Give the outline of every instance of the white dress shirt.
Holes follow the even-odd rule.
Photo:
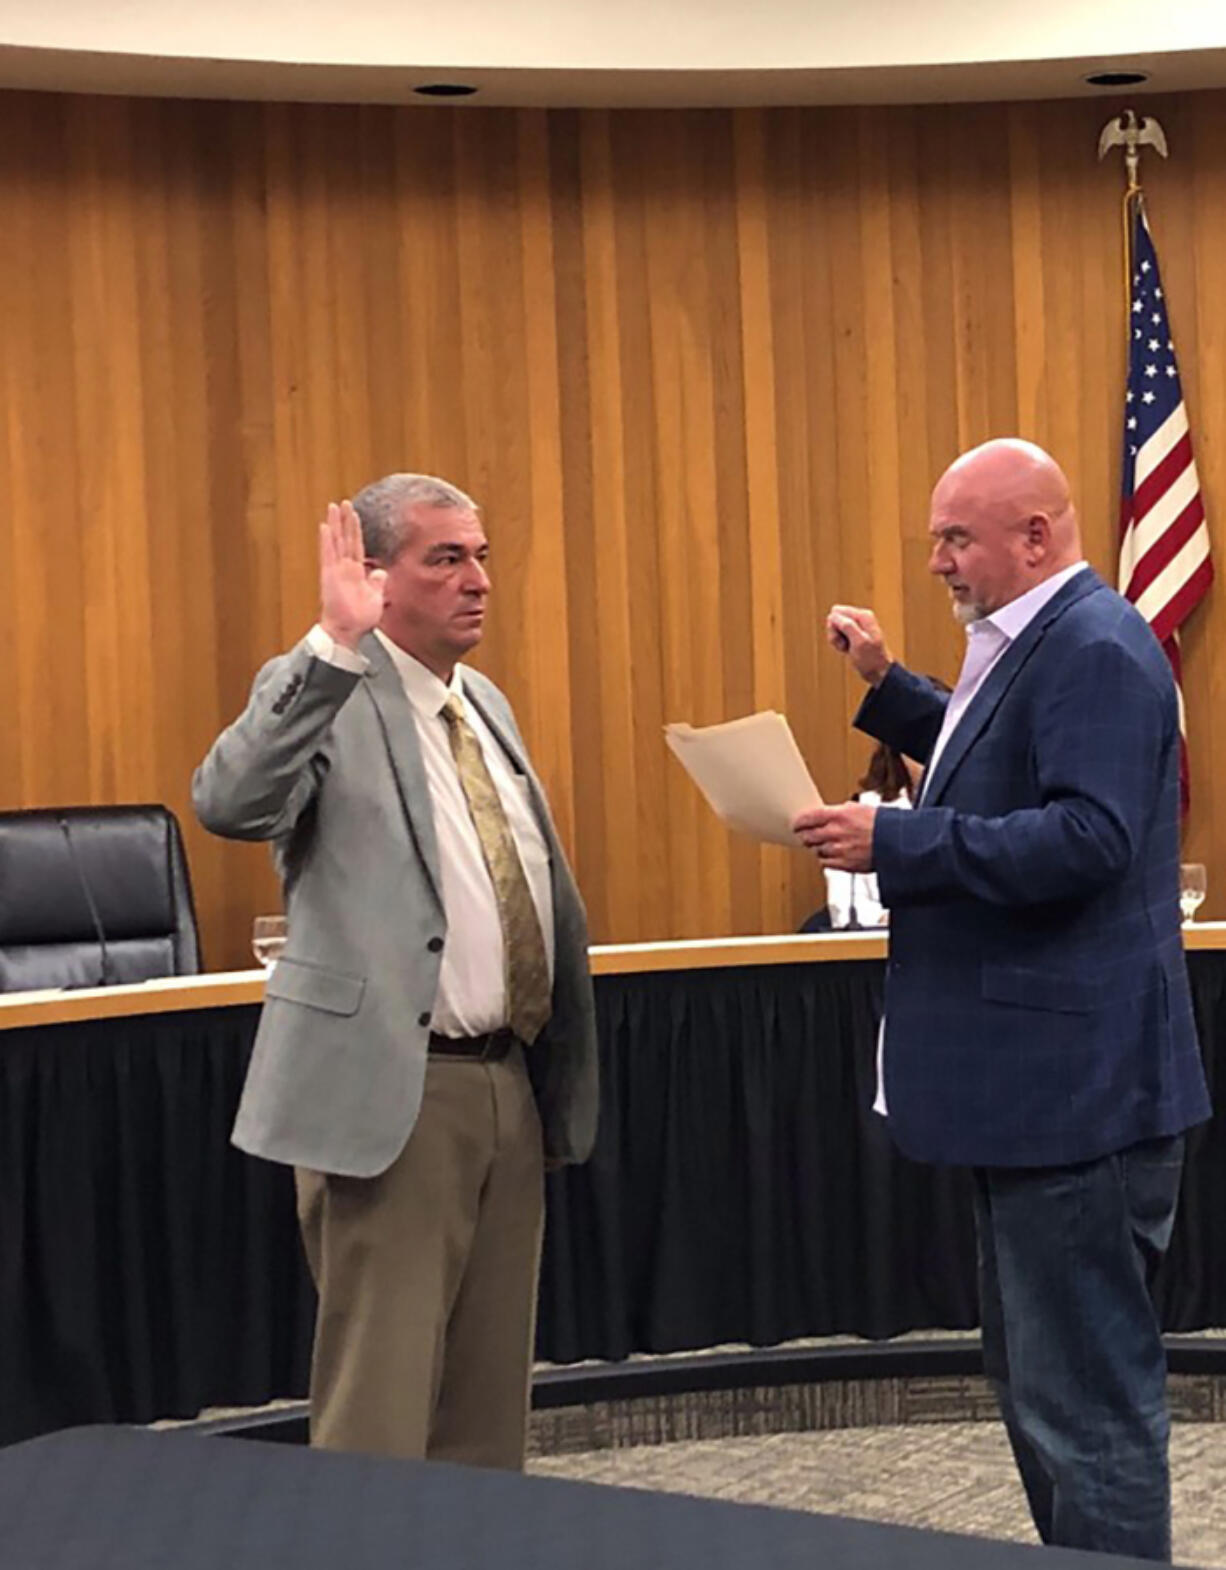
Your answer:
[[[437,994],[432,1011],[432,1027],[441,1034],[456,1036],[480,1034],[508,1023],[503,939],[494,890],[451,750],[448,727],[440,711],[451,692],[464,699],[464,666],[457,665],[449,685],[376,629],[376,635],[394,663],[414,716],[427,779],[438,846],[446,929]],[[539,918],[552,980],[554,957],[554,920],[548,847],[534,815],[527,781],[518,775],[473,702],[465,702],[465,717],[478,738],[482,754],[506,814]],[[361,655],[336,644],[318,625],[308,635],[308,643],[318,657],[352,671],[365,670],[369,662]]]
[[[967,625],[967,649],[958,683],[947,704],[943,723],[928,763],[919,803],[921,808],[937,762],[958,724],[999,658],[1061,588],[1088,565],[1080,561],[1055,574],[986,617]],[[887,1112],[884,1084],[884,1050],[886,1021],[883,1016],[877,1042],[877,1087],[873,1110],[884,1116]]]
[[[1055,574],[990,615],[970,623],[966,628],[967,646],[959,679],[946,707],[943,723],[927,765],[924,783],[924,793],[952,733],[1002,654],[1064,585],[1088,565],[1084,560]]]

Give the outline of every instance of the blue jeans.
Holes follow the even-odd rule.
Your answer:
[[[1149,1141],[1091,1162],[1060,1168],[985,1168],[974,1171],[985,1370],[994,1385],[1036,1526],[1044,1543],[1169,1562],[1171,1550],[1166,1362],[1149,1283],[1170,1239],[1180,1183],[1183,1137]]]

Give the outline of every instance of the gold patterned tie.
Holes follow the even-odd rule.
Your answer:
[[[551,991],[547,956],[541,926],[504,807],[485,763],[478,737],[465,719],[462,699],[451,693],[441,711],[448,726],[450,745],[494,890],[503,937],[509,1026],[522,1041],[532,1043],[551,1013]]]

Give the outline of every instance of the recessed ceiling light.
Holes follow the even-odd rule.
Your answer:
[[[1113,88],[1133,86],[1149,81],[1149,72],[1137,70],[1107,70],[1086,75],[1083,79],[1088,85]]]
[[[412,89],[415,94],[436,97],[462,97],[471,96],[479,90],[475,85],[459,83],[443,82],[434,82],[416,86]]]

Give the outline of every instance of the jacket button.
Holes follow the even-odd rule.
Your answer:
[[[419,1027],[426,1027],[430,1024],[431,1018],[431,1013],[427,1011],[420,1014],[418,1020]]]
[[[433,953],[440,952],[444,946],[442,937],[435,936],[430,939],[427,945],[429,951]]]

